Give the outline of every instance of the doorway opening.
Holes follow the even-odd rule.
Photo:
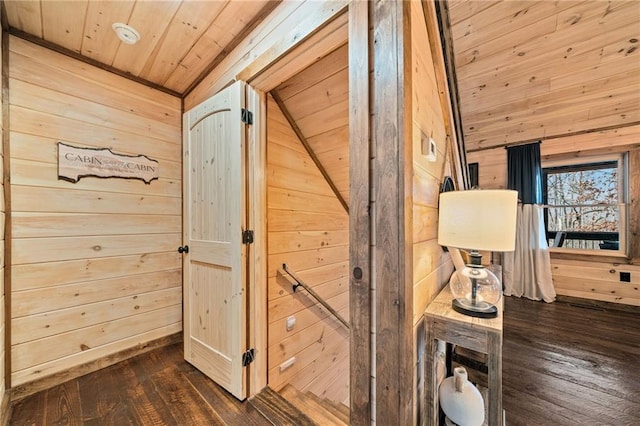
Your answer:
[[[267,93],[266,108],[267,263],[268,277],[267,306],[268,328],[268,385],[277,392],[288,386],[349,406],[349,330],[334,315],[303,288],[293,290],[294,279],[283,270],[283,263],[297,277],[341,316],[349,321],[349,108],[348,46],[346,42]]]
[[[247,368],[242,370],[245,397],[253,397],[267,385],[273,390],[287,392],[289,388],[348,406],[350,390],[350,331],[329,311],[333,310],[349,322],[349,304],[349,81],[348,14],[345,10],[274,63],[248,77],[244,108],[251,113],[241,118],[248,126],[244,132],[243,185],[242,189],[222,189],[240,193],[242,233],[252,231],[251,242],[243,242],[241,251],[244,264],[243,313],[241,336],[247,350]],[[293,289],[296,282],[282,267],[284,265],[309,288]],[[312,295],[312,291],[332,309],[327,309]]]

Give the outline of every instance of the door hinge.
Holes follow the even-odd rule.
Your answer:
[[[252,244],[254,241],[254,234],[253,230],[244,230],[242,234],[242,243],[245,244]]]
[[[248,365],[254,361],[255,355],[255,350],[252,348],[248,350],[242,355],[242,363],[243,367],[247,367]]]
[[[253,113],[250,111],[242,107],[241,112],[241,121],[246,124],[251,125],[253,124]]]

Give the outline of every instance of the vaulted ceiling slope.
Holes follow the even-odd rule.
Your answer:
[[[448,4],[466,149],[471,151],[520,142],[549,138],[560,135],[630,125],[640,122],[640,1],[570,1],[483,1],[449,0]]]
[[[348,124],[349,114],[348,45],[345,44],[272,90],[272,94],[279,100],[281,108],[292,120],[311,151],[346,204],[349,202],[349,133]]]
[[[265,0],[237,1],[192,1],[188,0],[158,1],[131,0],[103,1],[76,0],[72,1],[25,1],[5,0],[4,4],[9,27],[47,42],[64,48],[113,68],[151,82],[180,94],[188,90],[200,76],[223,58],[254,25],[271,11],[280,2]],[[121,42],[112,29],[112,24],[118,22],[127,24],[135,28],[141,36],[139,42],[132,45]]]

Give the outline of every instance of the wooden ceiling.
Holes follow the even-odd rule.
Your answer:
[[[460,103],[466,148],[470,151],[600,129],[631,125],[640,121],[640,2],[633,0],[591,1],[486,1],[448,0]]]
[[[202,1],[190,0],[156,1],[132,0],[104,1],[75,0],[71,1],[26,1],[4,0],[4,6],[9,27],[94,60],[108,66],[156,84],[182,95],[205,72],[228,53],[252,27],[275,7],[280,2],[264,0],[236,1]],[[116,36],[111,26],[116,22],[125,23],[135,28],[141,35],[140,41],[134,45],[124,44]]]

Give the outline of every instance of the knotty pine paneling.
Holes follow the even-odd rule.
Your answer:
[[[640,306],[640,266],[621,263],[609,263],[594,261],[584,261],[553,258],[553,254],[551,263],[554,286],[557,294],[586,299]],[[620,282],[620,272],[630,272],[631,282]]]
[[[348,265],[349,229],[348,216],[282,114],[274,100],[269,96],[267,108],[267,155],[268,295],[268,363],[269,367],[268,384],[277,391],[287,384],[291,384],[298,389],[341,402],[349,399],[349,332],[301,289],[293,293],[290,279],[283,275],[281,265],[285,263],[346,319],[349,315]],[[291,315],[297,319],[292,331],[286,331],[286,321]],[[289,367],[281,370],[280,365],[294,356],[296,361]]]
[[[11,372],[12,386],[20,385],[174,333],[181,330],[181,258],[175,250],[181,240],[181,103],[179,99],[11,36],[9,47],[10,168],[12,201],[11,222],[12,313]],[[148,185],[138,180],[85,178],[75,184],[57,179],[57,141],[88,147],[109,147],[116,152],[130,155],[143,154],[159,161],[160,178]]]
[[[421,3],[411,2],[411,26],[413,73],[413,233],[413,238],[414,326],[418,323],[427,305],[448,279],[426,281],[427,277],[447,264],[448,257],[437,243],[438,209],[439,188],[445,174],[450,172],[447,156],[445,123],[438,93],[433,59],[429,49],[423,48],[430,44]],[[433,137],[437,145],[437,160],[431,163],[421,152],[422,141]],[[436,286],[425,292],[420,286]]]
[[[466,147],[469,151],[587,131],[635,124],[640,121],[640,104],[637,99],[640,88],[639,32],[640,9],[636,2],[566,1],[555,2],[494,0],[475,4],[453,1],[450,10],[456,70]]]
[[[626,264],[626,259],[620,258],[620,264],[601,263],[596,255],[576,255],[576,260],[566,260],[552,252],[552,275],[556,294],[640,306],[640,295],[637,284],[620,282],[618,271],[632,271],[632,277],[640,272],[637,266]],[[578,135],[573,135],[544,140],[541,145],[541,161],[560,159],[625,152],[637,152],[640,148],[640,125],[623,127]],[[484,189],[506,188],[507,172],[507,153],[503,147],[469,152],[467,158],[469,163],[477,162],[479,166],[479,186]],[[629,185],[629,200],[636,200],[640,198],[638,185]],[[640,165],[629,163],[630,174],[637,170]],[[638,259],[639,253],[630,253],[633,259]],[[631,217],[637,217],[637,213],[630,211]]]
[[[340,195],[349,203],[349,168],[348,113],[349,82],[348,73],[348,45],[345,44],[274,89],[284,104],[314,153],[335,185]]]

